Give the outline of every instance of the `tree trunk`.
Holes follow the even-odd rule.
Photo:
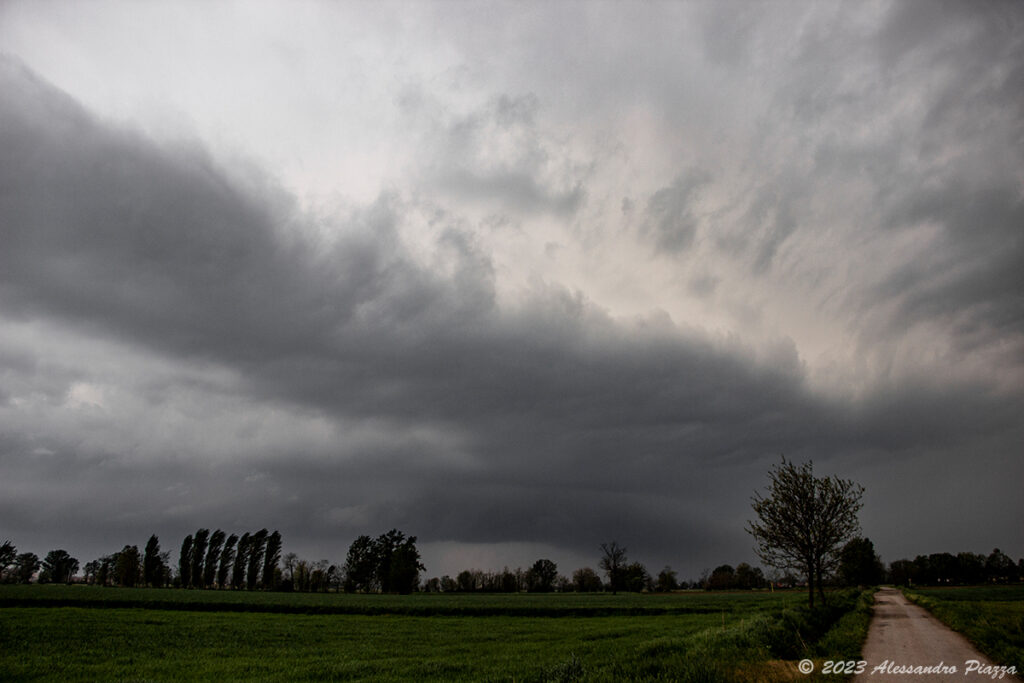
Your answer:
[[[813,610],[814,604],[814,571],[812,567],[808,572],[808,586],[809,608]]]

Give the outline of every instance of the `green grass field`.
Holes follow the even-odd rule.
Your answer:
[[[793,679],[793,665],[782,660],[857,654],[864,633],[845,634],[858,599],[855,593],[837,593],[830,598],[837,606],[827,621],[812,624],[806,617],[803,593],[684,593],[668,595],[417,595],[405,596],[245,593],[49,586],[0,586],[0,680],[153,680],[380,680],[607,681],[630,680],[724,681]]]
[[[936,588],[918,588],[903,591],[911,600],[927,609],[950,627],[966,636],[978,649],[1001,665],[1015,667],[1017,671],[1024,671],[1024,586],[983,586]]]

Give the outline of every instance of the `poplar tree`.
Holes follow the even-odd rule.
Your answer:
[[[263,562],[262,579],[262,584],[265,589],[274,589],[275,573],[281,557],[282,540],[280,532],[276,530],[267,537],[267,543]]]
[[[217,574],[218,566],[221,550],[225,537],[225,532],[219,529],[213,532],[210,538],[205,560],[203,576],[203,584],[205,588],[212,588]]]
[[[250,538],[248,553],[248,562],[246,578],[246,586],[248,590],[255,590],[259,582],[261,569],[264,562],[262,562],[267,541],[268,531],[264,528],[252,535]]]
[[[232,533],[227,539],[221,552],[219,569],[217,575],[217,586],[222,589],[228,585],[229,575],[235,556],[235,546],[238,541],[238,536]]]
[[[182,542],[179,559],[179,571],[180,583],[182,588],[190,588],[192,584],[192,565],[193,537],[189,533]]]
[[[195,534],[193,544],[191,578],[193,587],[200,588],[204,588],[204,566],[205,556],[209,535],[209,529],[201,528]]]
[[[158,537],[154,534],[149,539],[145,547],[143,563],[143,581],[146,586],[155,586],[163,581],[162,570],[162,563],[160,555],[160,547]]]

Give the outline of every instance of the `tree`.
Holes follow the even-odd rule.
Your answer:
[[[214,587],[217,576],[221,551],[225,538],[225,532],[217,528],[210,537],[204,563],[203,578],[203,587],[208,589]]]
[[[251,542],[251,535],[246,531],[239,540],[237,550],[232,567],[231,585],[233,589],[240,589],[244,587],[246,569],[248,564]]]
[[[33,553],[29,552],[17,555],[15,559],[15,566],[14,573],[17,583],[29,584],[36,571],[40,568],[41,564],[37,555]]]
[[[345,592],[368,592],[374,590],[374,584],[377,567],[377,550],[374,541],[367,535],[361,535],[354,540],[350,546],[343,569],[345,574],[344,587]]]
[[[343,570],[344,576],[343,586],[346,592],[379,590],[386,593],[410,593],[418,588],[420,572],[424,570],[416,544],[416,536],[407,536],[395,528],[375,539],[361,535],[350,546]]]
[[[262,567],[268,535],[268,531],[264,528],[250,536],[249,540],[246,573],[246,588],[251,591],[256,589],[260,578],[260,571]]]
[[[1016,573],[1016,567],[1012,560],[998,548],[995,548],[985,561],[985,570],[986,578],[991,582],[1004,583],[1014,580]]]
[[[558,576],[556,563],[548,559],[538,559],[528,571],[528,588],[529,592],[550,592]]]
[[[862,506],[863,488],[851,481],[831,477],[815,478],[811,461],[799,466],[784,459],[769,474],[770,483],[768,497],[755,493],[752,504],[758,520],[749,522],[746,530],[754,537],[756,553],[765,564],[782,570],[791,569],[800,572],[807,577],[809,606],[813,607],[815,583],[823,601],[824,595],[821,583],[824,577],[838,565],[840,547],[859,532],[858,512]]]
[[[100,560],[93,560],[85,564],[83,568],[83,573],[86,584],[92,585],[97,582],[97,575],[101,566]]]
[[[725,564],[715,568],[711,573],[707,585],[707,589],[712,590],[727,590],[735,587],[736,579],[735,570],[730,564]]]
[[[190,534],[183,539],[179,557],[179,573],[180,583],[182,588],[191,588],[192,582],[193,536]]]
[[[218,588],[222,589],[228,586],[229,575],[235,556],[235,547],[238,542],[238,536],[232,533],[225,542],[219,560],[219,568],[217,574],[217,582]]]
[[[287,589],[293,589],[294,587],[294,575],[296,564],[298,563],[299,559],[298,555],[292,551],[283,556],[282,562],[283,570],[283,581]]]
[[[666,565],[659,573],[657,578],[656,589],[659,592],[668,592],[676,590],[679,586],[676,571],[672,570],[670,566]]]
[[[603,586],[599,576],[591,567],[584,567],[574,571],[572,577],[573,589],[577,592],[597,592],[601,590]]]
[[[58,549],[49,552],[42,562],[42,571],[39,577],[39,583],[65,583],[70,584],[75,573],[79,567],[79,561],[64,550]]]
[[[415,544],[416,536],[407,536],[395,528],[376,539],[378,562],[377,580],[382,592],[407,594],[415,591],[419,584],[419,573],[425,569],[420,560],[420,556]]]
[[[210,532],[209,529],[201,528],[195,534],[193,538],[191,574],[191,586],[197,588],[204,589],[204,572],[207,546]]]
[[[266,548],[263,561],[262,580],[264,589],[271,589],[275,588],[275,578],[278,568],[278,564],[281,558],[282,538],[280,532],[276,530],[268,536]]]
[[[735,569],[735,587],[743,589],[752,589],[764,587],[765,582],[765,578],[762,571],[759,567],[753,567],[745,562],[741,562]]]
[[[0,547],[0,582],[4,582],[8,580],[16,561],[17,554],[16,547],[9,541],[5,541]]]
[[[126,587],[134,587],[142,579],[142,558],[137,546],[133,545],[126,545],[117,555],[114,570],[116,584]]]
[[[623,578],[622,573],[627,561],[626,548],[620,546],[614,541],[606,544],[602,543],[600,547],[603,555],[599,563],[600,568],[604,571],[608,579],[609,584],[614,594],[619,590],[623,588]]]
[[[639,562],[634,562],[625,566],[622,571],[622,582],[624,590],[632,592],[641,592],[645,590],[651,590],[653,587],[653,582],[644,565]]]
[[[164,584],[164,569],[161,557],[159,541],[158,537],[154,534],[149,539],[145,547],[143,562],[143,583],[147,586],[153,587]]]

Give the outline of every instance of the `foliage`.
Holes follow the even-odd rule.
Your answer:
[[[14,576],[10,576],[16,560],[17,554],[16,547],[9,541],[5,541],[0,547],[0,582],[6,581]]]
[[[179,573],[180,587],[189,589],[192,585],[192,570],[193,536],[190,534],[183,539],[179,555]]]
[[[202,587],[206,588],[210,588],[214,587],[219,567],[218,563],[225,538],[225,532],[217,528],[210,537],[204,561]]]
[[[672,570],[670,566],[665,566],[658,575],[656,586],[656,590],[660,592],[667,592],[675,590],[679,587],[676,571]]]
[[[57,549],[49,552],[41,563],[42,569],[38,579],[39,583],[70,583],[79,566],[79,561],[63,549]]]
[[[137,546],[133,546],[126,545],[116,556],[114,575],[117,584],[124,587],[133,587],[141,581],[142,577],[142,558]]]
[[[527,572],[527,587],[529,592],[550,592],[553,588],[556,580],[558,576],[557,571],[557,565],[552,561],[548,559],[538,559]]]
[[[385,593],[410,593],[418,588],[420,572],[424,569],[417,549],[415,536],[407,536],[395,528],[375,539],[364,535],[357,538],[350,546],[345,566],[344,589],[349,592],[361,591],[366,592],[378,590]]]
[[[40,567],[41,563],[37,555],[30,552],[17,555],[15,559],[15,567],[13,571],[14,577],[17,582],[25,584],[30,583],[33,576]]]
[[[873,544],[869,539],[857,537],[847,542],[839,552],[838,578],[842,584],[848,586],[870,586],[880,584],[884,579],[884,567],[879,557],[875,552]]]
[[[748,523],[747,531],[755,538],[757,555],[768,565],[782,570],[791,569],[802,572],[807,578],[809,605],[813,607],[815,583],[823,598],[822,580],[838,566],[840,546],[858,533],[859,525],[857,514],[862,505],[863,488],[851,481],[830,477],[818,478],[814,476],[812,462],[798,466],[783,459],[769,474],[770,484],[768,497],[756,493],[752,504],[758,520]]]
[[[905,586],[922,585],[971,585],[986,582],[990,583],[1007,584],[1024,577],[1024,557],[1018,566],[997,547],[987,556],[970,552],[961,552],[954,556],[950,553],[935,553],[928,555],[919,555],[912,560],[904,559],[891,562],[888,574],[889,581],[897,585]]]
[[[588,567],[576,569],[573,573],[572,580],[573,590],[580,593],[591,592],[601,591],[603,587],[600,578],[592,568]]]

